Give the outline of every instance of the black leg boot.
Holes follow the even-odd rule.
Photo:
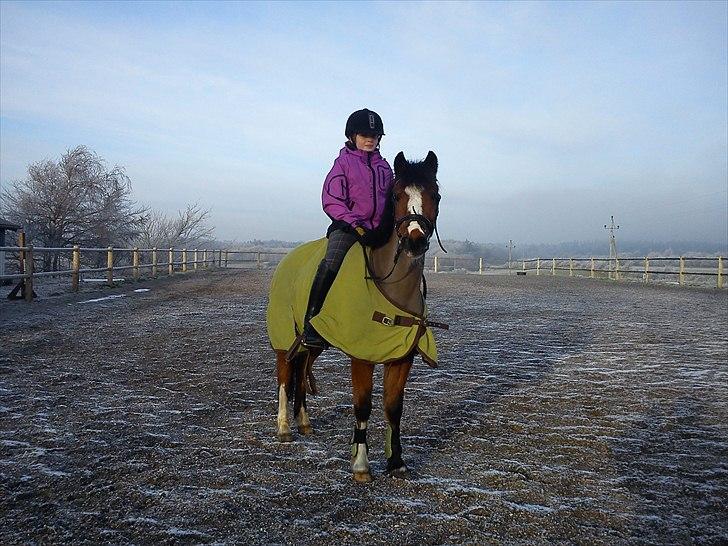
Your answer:
[[[306,312],[303,333],[303,345],[310,348],[319,348],[326,349],[329,345],[316,331],[310,323],[310,319],[318,314],[325,300],[327,294],[336,276],[337,271],[332,271],[327,267],[326,262],[322,260],[318,267],[317,272],[312,285]]]

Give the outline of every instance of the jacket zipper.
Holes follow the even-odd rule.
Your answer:
[[[373,207],[373,211],[370,217],[370,223],[372,230],[375,227],[373,221],[375,215],[376,215],[377,206],[376,191],[377,193],[376,183],[376,179],[374,170],[371,165],[371,156],[372,152],[367,152],[367,166],[371,172],[372,178],[372,187]]]

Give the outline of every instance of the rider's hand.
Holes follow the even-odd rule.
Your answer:
[[[355,229],[355,230],[358,235],[363,237],[365,235],[366,231],[363,227],[359,226],[358,225]]]

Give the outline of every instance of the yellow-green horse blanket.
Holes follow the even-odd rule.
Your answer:
[[[427,308],[422,316],[396,306],[381,292],[375,282],[369,279],[361,244],[355,243],[348,253],[318,315],[311,319],[311,323],[320,335],[331,345],[338,348],[351,357],[371,362],[384,363],[400,360],[415,350],[430,366],[437,367],[437,349],[431,330],[426,325]],[[323,238],[302,245],[287,254],[277,267],[272,280],[267,311],[267,326],[270,343],[275,350],[288,351],[303,328],[306,306],[316,270],[326,251],[327,240]]]

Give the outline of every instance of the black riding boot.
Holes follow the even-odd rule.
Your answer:
[[[336,276],[337,272],[329,269],[326,264],[325,260],[322,260],[318,267],[311,289],[305,317],[302,342],[304,346],[311,348],[319,348],[326,349],[329,345],[318,333],[310,323],[310,319],[318,314],[325,300],[327,294]]]

